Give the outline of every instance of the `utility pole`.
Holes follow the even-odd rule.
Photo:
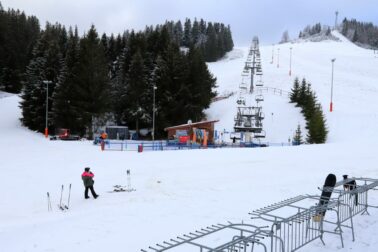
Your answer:
[[[44,134],[47,139],[48,137],[48,98],[49,90],[48,88],[50,83],[51,85],[52,81],[51,81],[46,80],[42,82],[45,84],[46,84],[46,104],[45,121],[45,129]]]
[[[280,48],[276,49],[278,50],[277,61],[277,68],[279,68],[279,58]]]
[[[251,78],[250,89],[250,93],[253,93],[254,87],[254,79],[255,69],[256,57],[255,53],[256,55],[256,48],[254,45],[253,54],[253,58],[251,70]]]
[[[289,76],[291,76],[291,72],[292,62],[292,47],[290,47],[290,65],[289,72]]]
[[[155,105],[155,92],[157,88],[156,85],[153,85],[153,122],[152,137],[153,142],[155,138],[154,136],[155,132],[155,114],[156,110]]]
[[[332,70],[331,85],[331,95],[330,108],[330,112],[334,111],[333,110],[333,82],[334,74],[333,76],[334,70],[334,63],[336,59],[335,58],[331,60],[332,64]]]

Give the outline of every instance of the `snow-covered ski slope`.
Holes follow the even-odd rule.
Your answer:
[[[367,50],[356,46],[336,31],[332,34],[339,38],[340,42],[331,41],[315,42],[289,43],[274,46],[274,56],[272,65],[272,46],[260,46],[261,51],[264,86],[290,91],[296,76],[301,80],[304,78],[312,84],[312,88],[316,93],[319,101],[322,105],[326,116],[330,131],[328,142],[359,142],[373,137],[378,138],[378,134],[372,134],[378,122],[375,111],[378,111],[378,103],[373,101],[378,95],[378,58],[375,58],[372,50]],[[265,99],[263,106],[266,118],[263,123],[266,131],[268,142],[286,142],[289,136],[293,135],[298,123],[304,128],[305,124],[299,109],[295,110],[288,100],[275,95],[270,91],[267,95],[264,90],[263,94]],[[224,60],[210,64],[210,68],[217,78],[220,94],[236,91],[241,79],[241,74],[248,52],[248,48],[237,48],[226,56]],[[219,130],[233,128],[237,94],[232,97],[233,102],[223,101],[216,102],[209,110],[209,118],[214,119],[221,118],[222,120],[217,126]],[[329,108],[331,93],[331,80],[332,66],[331,61],[335,57],[333,94],[334,112],[330,113]],[[289,77],[290,49],[292,47],[292,75]],[[224,113],[229,113],[224,120]],[[279,62],[278,63],[278,47],[279,49]]]
[[[243,221],[253,223],[247,212],[298,194],[318,193],[317,187],[322,185],[328,173],[334,173],[339,181],[345,175],[378,178],[377,90],[378,60],[370,51],[359,48],[348,42],[334,42],[324,41],[317,43],[280,44],[280,68],[277,68],[277,54],[271,64],[272,45],[261,46],[262,64],[266,86],[290,90],[294,76],[306,77],[310,82],[324,108],[330,130],[329,143],[322,145],[307,145],[296,147],[279,147],[248,149],[219,149],[153,152],[102,152],[88,141],[74,142],[48,141],[41,135],[24,129],[19,122],[20,113],[18,96],[0,98],[0,251],[9,252],[34,251],[64,252],[69,251],[119,251],[132,252],[211,224]],[[339,237],[331,234],[325,234],[325,246],[318,240],[311,243],[299,251],[356,251],[377,252],[378,209],[369,209],[370,216],[358,216],[354,218],[356,241],[352,242],[350,229],[343,232],[345,248],[341,249]],[[268,140],[274,142],[286,141],[299,122],[304,123],[299,111],[286,98],[268,93],[264,95],[265,124]],[[218,79],[219,91],[236,91],[248,48],[237,48],[221,61],[210,64],[210,69]],[[207,111],[209,118],[221,120],[217,127],[232,130],[236,96],[229,99],[214,103]],[[80,176],[85,166],[90,166],[95,174],[95,189],[101,196],[97,199],[84,200],[83,187]],[[65,213],[58,210],[61,184],[67,186],[72,182],[71,209]],[[136,191],[129,193],[107,193],[115,184],[126,185],[126,169],[131,169],[131,182]],[[334,90],[334,112],[328,113],[332,58],[336,58]],[[293,77],[288,77],[289,47],[293,47]],[[46,192],[50,192],[54,212],[48,212]],[[377,191],[370,194],[370,203],[378,204]],[[64,202],[68,199],[65,191]]]

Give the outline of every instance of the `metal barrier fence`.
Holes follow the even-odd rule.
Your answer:
[[[193,144],[182,143],[166,141],[167,140],[153,141],[125,141],[109,140],[105,140],[104,150],[109,151],[140,151],[142,147],[142,151],[153,151],[176,150],[182,150],[201,149],[224,148],[246,148],[269,147],[274,147],[293,146],[288,143],[272,143],[268,142],[252,143],[247,143],[243,142],[239,143],[229,143],[211,144],[204,146],[195,143]]]
[[[315,205],[315,202],[319,202],[321,197],[317,195],[301,195],[279,202],[263,208],[255,210],[251,213],[253,219],[260,219],[271,223],[270,225],[272,233],[283,240],[285,245],[285,251],[295,251],[315,240],[320,239],[324,245],[323,237],[323,233],[331,233],[340,236],[341,243],[343,247],[343,240],[341,226],[338,209],[336,207],[338,203],[337,200],[331,200],[327,205]],[[335,229],[325,229],[324,224],[325,220],[316,218],[319,214],[327,211],[334,211],[336,214],[336,221],[332,221],[328,220],[327,223],[332,224]],[[273,247],[272,252],[280,251],[280,249],[276,243]],[[309,207],[308,205],[312,200],[312,203]]]
[[[268,87],[264,86],[266,87],[261,87],[257,89],[257,92],[260,93],[264,92],[271,93],[275,95],[283,96],[288,97],[290,96],[290,92],[285,90],[280,89],[278,88]]]
[[[371,191],[378,190],[374,188],[378,186],[378,179],[362,178],[349,178],[337,182],[334,188],[318,188],[321,190],[332,190],[333,193],[337,195],[337,201],[341,203],[337,206],[340,214],[340,218],[341,222],[345,222],[350,218],[358,214],[368,214],[368,207],[378,208],[378,206],[368,205],[368,192]],[[344,188],[345,185],[348,186],[354,181],[356,182],[355,188],[351,190],[347,188]],[[357,185],[357,182],[362,182],[362,184]],[[351,211],[351,214],[348,212]],[[351,208],[349,211],[349,207]]]
[[[342,180],[337,182],[334,188],[318,188],[323,191],[332,190],[334,196],[325,204],[315,204],[321,200],[321,196],[317,195],[301,195],[255,210],[250,214],[252,219],[258,219],[270,225],[262,227],[242,223],[238,224],[231,223],[227,225],[219,224],[201,229],[187,235],[179,236],[178,237],[154,246],[150,246],[148,250],[140,250],[143,252],[151,251],[160,252],[177,248],[181,251],[193,251],[193,246],[198,247],[200,252],[244,252],[249,251],[253,252],[255,248],[260,247],[263,251],[278,252],[290,252],[295,251],[318,239],[325,245],[323,239],[324,233],[339,235],[342,247],[344,247],[343,235],[344,231],[343,228],[350,228],[352,232],[352,240],[355,241],[353,221],[353,217],[358,214],[369,214],[368,207],[374,208],[378,208],[378,206],[368,204],[368,192],[376,189],[378,185],[378,179],[362,178],[351,178]],[[363,182],[363,184],[354,183],[355,187],[350,187],[354,181]],[[185,245],[189,250],[183,250]]]

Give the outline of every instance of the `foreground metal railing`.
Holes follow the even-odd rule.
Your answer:
[[[326,205],[316,205],[316,203],[320,201],[321,197],[317,195],[299,195],[254,211],[250,213],[252,219],[260,219],[271,223],[270,227],[273,234],[274,234],[283,240],[285,245],[285,251],[295,251],[315,240],[320,239],[324,245],[323,236],[324,233],[329,233],[341,236],[340,237],[341,243],[343,247],[343,241],[340,217],[336,206],[340,203],[335,200],[330,200]],[[326,220],[323,216],[319,217],[320,213],[324,213],[327,212],[334,212],[336,215],[336,220]],[[334,229],[326,229],[324,226],[324,222],[334,225]],[[272,251],[279,251],[279,247],[274,244]]]
[[[230,223],[228,224],[222,224],[212,225],[181,236],[177,236],[176,238],[149,247],[148,251],[163,252],[161,251],[172,250],[179,247],[177,251],[194,251],[193,249],[197,248],[201,252],[209,252],[222,251],[226,252],[245,251],[253,251],[258,246],[266,252],[271,251],[269,245],[262,240],[268,237],[276,243],[280,244],[281,252],[284,252],[284,245],[282,239],[276,236],[270,231],[264,228],[267,227],[260,227],[244,223]],[[147,250],[142,249],[141,252],[147,252]]]
[[[251,212],[251,219],[262,222],[268,226],[259,226],[243,223],[237,224],[233,223],[212,225],[158,244],[151,246],[146,250],[140,250],[144,252],[151,251],[160,252],[168,250],[185,251],[193,251],[196,247],[201,252],[240,252],[255,251],[286,252],[295,251],[318,239],[325,245],[323,238],[325,233],[339,235],[342,247],[344,247],[343,233],[345,228],[351,229],[353,242],[355,239],[353,217],[358,214],[369,215],[368,208],[378,208],[378,206],[368,204],[368,193],[378,190],[378,179],[364,178],[346,178],[337,182],[335,187],[318,188],[322,191],[332,191],[332,196],[326,204],[319,204],[322,196],[316,195],[301,195],[278,202]]]

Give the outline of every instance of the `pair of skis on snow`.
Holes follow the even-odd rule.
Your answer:
[[[58,209],[62,211],[68,210],[70,206],[70,201],[71,187],[71,183],[69,186],[68,195],[67,204],[65,204],[63,203],[63,199],[64,185],[62,185],[61,189],[61,193],[60,200],[58,205]],[[47,192],[48,210],[48,211],[52,211],[51,200],[49,192]]]
[[[127,177],[127,186],[118,185],[114,185],[113,187],[113,191],[109,191],[109,193],[122,192],[129,192],[136,191],[136,189],[132,188],[131,187],[131,175],[130,170],[128,170],[126,171]]]

